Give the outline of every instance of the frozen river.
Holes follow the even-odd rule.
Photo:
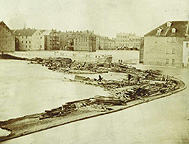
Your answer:
[[[106,144],[145,143],[189,143],[189,91],[187,88],[186,90],[165,98],[146,103],[121,111],[114,113],[69,124],[61,126],[4,142],[3,144],[49,144],[53,143],[60,144],[58,143],[73,144]],[[85,85],[78,83],[64,82],[62,81],[64,74],[50,71],[39,65],[28,65],[27,62],[5,60],[1,60],[0,63],[0,111],[0,120],[3,120],[27,114],[44,111],[46,109],[59,106],[64,102],[79,99],[91,97],[97,94],[105,95],[108,94],[100,88]],[[189,69],[185,68],[163,68],[159,67],[158,69],[163,70],[163,73],[176,76],[177,78],[182,79],[189,87]]]

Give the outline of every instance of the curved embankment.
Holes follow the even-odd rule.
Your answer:
[[[62,125],[90,118],[104,115],[123,110],[137,105],[151,101],[157,99],[172,95],[173,94],[183,90],[187,87],[186,86],[183,81],[174,78],[175,81],[177,81],[179,88],[174,91],[168,93],[155,95],[154,96],[150,96],[143,99],[138,99],[133,101],[127,102],[127,104],[126,105],[116,106],[110,106],[108,107],[112,110],[104,111],[99,111],[99,109],[93,109],[83,108],[73,112],[67,115],[55,117],[40,119],[40,117],[45,113],[41,113],[30,115],[29,115],[22,117],[0,122],[0,128],[7,130],[11,132],[8,136],[0,136],[0,141],[4,141],[7,140],[26,135],[30,134],[44,130]]]

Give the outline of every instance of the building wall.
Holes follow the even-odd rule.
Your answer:
[[[32,50],[36,51],[34,50],[44,50],[44,37],[40,31],[38,30],[31,36],[16,36],[16,37],[18,40],[18,44],[16,44],[20,47],[18,49],[22,51]]]
[[[31,38],[32,40],[31,36],[16,36],[18,40],[17,42],[19,43],[18,46],[18,50],[24,51],[29,50],[31,50]]]
[[[182,66],[183,54],[183,44],[184,38],[176,37],[165,37],[147,36],[149,37],[144,37],[144,48],[143,61],[145,65],[152,65],[169,66]]]
[[[140,47],[141,37],[139,36],[134,35],[136,34],[124,33],[117,33],[116,36],[116,42],[115,46],[118,47],[124,47],[133,48],[137,48],[139,49]]]
[[[31,49],[29,50],[44,50],[44,37],[42,33],[38,30],[32,35],[31,40]]]
[[[80,36],[74,39],[74,51],[87,51],[92,52],[96,51],[96,37],[91,35],[80,35]]]
[[[114,50],[115,48],[115,41],[114,40],[107,37],[101,37],[100,40],[99,44],[100,43],[99,47],[100,45],[99,50]]]
[[[15,37],[9,29],[8,30],[6,26],[2,24],[1,26],[0,24],[0,52],[9,51],[15,51]]]
[[[185,40],[183,43],[183,66],[189,66],[189,40]]]

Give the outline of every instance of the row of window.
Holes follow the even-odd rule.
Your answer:
[[[26,43],[31,43],[31,41],[26,41]],[[21,42],[24,43],[24,41]]]
[[[140,39],[128,39],[126,40],[117,40],[117,42],[128,42],[133,41],[140,42]]]
[[[29,46],[27,45],[26,45],[26,48],[31,48],[30,44]],[[40,45],[40,48],[42,48],[42,45]]]
[[[175,59],[171,59],[171,64],[175,65],[173,64],[175,64]],[[170,60],[168,59],[166,59],[166,64],[170,64]]]

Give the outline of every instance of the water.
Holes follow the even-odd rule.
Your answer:
[[[38,112],[42,112],[46,109],[48,109],[60,106],[66,102],[80,99],[92,97],[96,95],[107,95],[107,92],[100,88],[82,84],[80,83],[67,82],[63,81],[63,80],[66,75],[62,74],[64,73],[53,72],[44,67],[40,65],[31,65],[24,61],[5,60],[1,60],[0,63],[0,108],[1,106],[0,113],[0,120],[4,120],[15,117],[21,116]]]
[[[144,143],[142,144],[151,143],[155,144],[164,143],[189,143],[189,90],[187,89],[168,97],[143,104],[118,112],[69,124],[18,138],[4,142],[2,144],[39,144],[50,143],[89,144],[107,144]],[[1,76],[0,82],[4,84],[3,89],[1,86],[1,105],[0,118],[8,118],[11,114],[15,116],[42,111],[47,108],[61,105],[63,101],[67,101],[76,99],[89,97],[95,94],[106,94],[102,89],[90,86],[89,87],[81,84],[63,82],[59,79],[64,75],[55,72],[47,71],[46,68],[39,65],[27,65],[27,63],[18,61],[0,61],[0,72]],[[177,77],[181,79],[189,86],[189,78],[188,80],[189,69],[183,68],[171,68],[140,66],[138,67],[158,69],[162,70],[164,74],[169,74]],[[65,90],[70,89],[70,92]]]

